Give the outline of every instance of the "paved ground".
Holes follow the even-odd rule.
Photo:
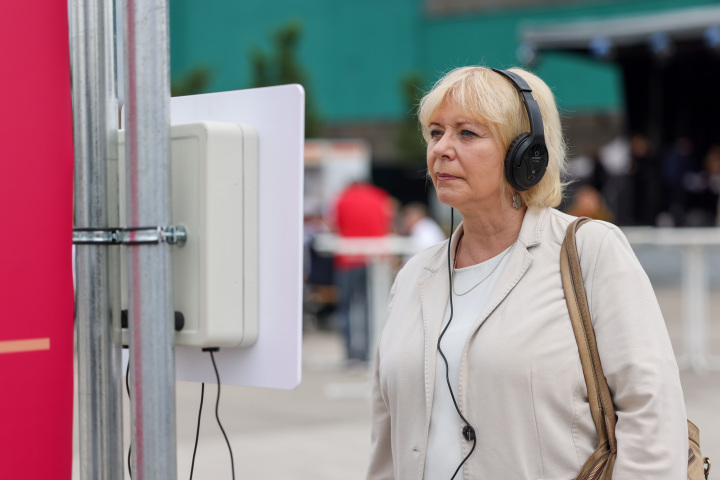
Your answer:
[[[336,335],[320,332],[307,332],[304,341],[303,383],[296,391],[283,391],[223,386],[220,413],[233,448],[237,479],[347,480],[363,478],[369,446],[369,432],[368,373],[362,369],[342,369],[342,348]],[[700,426],[703,452],[716,460],[716,465],[720,467],[720,372],[702,375],[684,371],[682,377],[688,416]],[[203,423],[194,474],[195,479],[230,479],[230,463],[228,451],[213,416],[215,390],[213,386],[206,389]],[[178,444],[178,479],[188,479],[200,393],[199,384],[179,383],[177,389]],[[677,354],[682,352],[681,299],[679,291],[672,287],[662,287],[657,292]],[[716,345],[720,345],[720,323],[716,312],[720,312],[720,292],[715,291],[711,297],[710,313],[716,318],[710,335]],[[127,401],[125,401],[125,440],[129,439]],[[76,446],[73,478],[77,480],[77,450]],[[720,347],[714,353],[720,354]]]

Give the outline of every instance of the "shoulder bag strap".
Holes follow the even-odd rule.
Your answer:
[[[598,445],[608,441],[610,449],[613,453],[617,451],[617,444],[615,435],[616,415],[609,388],[603,372],[596,341],[585,290],[576,243],[576,230],[590,219],[583,217],[576,220],[568,227],[565,240],[562,245],[560,266],[562,282],[568,309],[579,351],[592,415],[598,434]]]

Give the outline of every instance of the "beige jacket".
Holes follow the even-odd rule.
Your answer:
[[[559,256],[566,229],[573,217],[550,208],[528,210],[512,255],[465,346],[460,366],[458,403],[477,433],[477,448],[463,468],[465,480],[573,480],[597,444],[578,352],[561,285]],[[611,224],[593,220],[578,231],[578,250],[602,363],[617,409],[618,453],[613,480],[686,479],[688,442],[685,409],[676,361],[652,286],[621,231]],[[434,390],[437,355],[436,346],[448,298],[447,242],[417,254],[399,273],[392,290],[387,323],[378,347],[373,394],[372,444],[368,480],[422,480]],[[463,441],[463,457],[469,452],[473,442]]]

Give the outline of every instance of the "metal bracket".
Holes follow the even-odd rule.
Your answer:
[[[180,225],[179,226],[155,227],[108,228],[77,228],[73,229],[73,244],[80,245],[136,245],[165,243],[182,247],[186,243],[187,237],[187,232],[184,226]]]

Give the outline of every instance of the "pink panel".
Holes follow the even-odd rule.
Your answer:
[[[73,298],[71,265],[73,156],[67,2],[56,0],[33,0],[0,2],[0,177],[0,378],[3,384],[0,399],[0,477],[10,479],[70,479],[72,454],[73,330]]]

